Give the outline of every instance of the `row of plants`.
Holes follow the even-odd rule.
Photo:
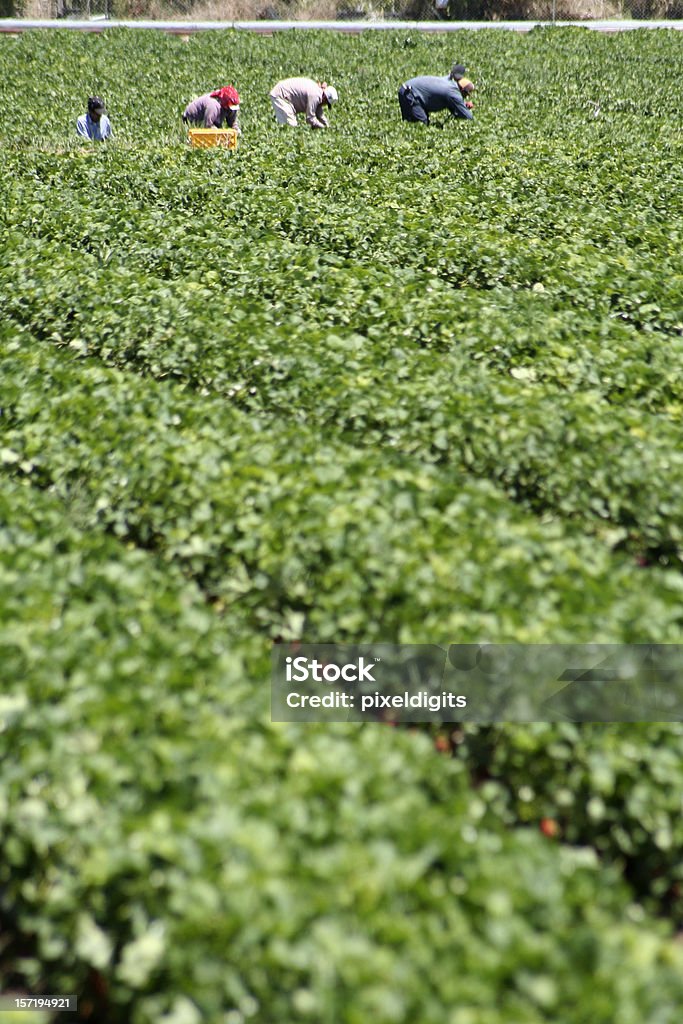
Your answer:
[[[366,726],[274,725],[268,721],[267,692],[247,673],[259,647],[240,630],[239,616],[217,618],[196,588],[170,567],[102,530],[81,528],[79,503],[6,478],[2,492],[0,643],[9,681],[0,702],[3,854],[1,863],[4,983],[80,993],[79,1019],[187,1024],[209,1021],[325,1020],[398,1022],[410,1020],[501,1023],[512,1018],[535,1024],[561,1015],[567,1021],[655,1020],[674,1023],[681,997],[681,951],[660,924],[634,903],[615,869],[603,868],[592,850],[559,847],[535,830],[505,827],[495,792],[473,792],[460,762],[434,762],[426,735]]]
[[[269,256],[274,279],[299,253],[263,242],[238,263],[245,278],[226,299],[211,272],[188,274],[172,286],[162,278],[144,278],[157,286],[145,298],[133,267],[99,266],[98,257],[64,253],[41,242],[41,252],[53,254],[49,270],[29,271],[36,242],[6,248],[2,312],[56,344],[142,374],[184,382],[202,394],[218,394],[245,411],[304,422],[321,434],[373,449],[379,446],[441,467],[497,481],[530,511],[581,520],[584,528],[646,561],[680,562],[682,465],[678,441],[681,408],[674,340],[663,351],[652,335],[609,317],[593,343],[574,350],[573,333],[593,322],[590,313],[552,312],[542,292],[520,297],[510,292],[491,308],[484,295],[474,298],[458,319],[464,340],[456,339],[443,307],[457,308],[452,290],[393,274],[391,282],[410,305],[395,305],[385,271],[354,271],[313,250],[295,264],[301,275],[327,275],[324,305],[293,300],[275,283],[260,286],[269,295],[256,302],[249,288],[251,273]]]
[[[7,376],[0,391],[5,431],[4,473],[60,497],[82,531],[106,531],[198,582],[219,614],[239,612],[243,634],[290,638],[313,635],[323,640],[396,637],[406,642],[420,642],[426,634],[447,644],[454,634],[470,642],[494,636],[530,642],[631,639],[675,640],[680,629],[680,583],[677,574],[650,568],[646,591],[630,557],[611,554],[570,524],[536,523],[491,484],[443,473],[440,467],[386,453],[382,470],[368,464],[367,452],[339,442],[318,447],[283,420],[261,420],[206,397],[201,403],[178,386],[142,380],[41,347],[29,336],[10,336],[2,347]],[[502,812],[503,821],[536,821],[543,816],[572,813],[564,834],[574,842],[594,843],[595,822],[610,814],[622,823],[618,831],[599,824],[600,850],[621,864],[626,854],[640,864],[636,892],[647,900],[671,893],[677,879],[678,790],[674,775],[662,790],[660,773],[648,773],[644,791],[651,817],[624,811],[631,783],[622,783],[615,803],[599,815],[589,796],[594,781],[584,773],[583,787],[562,784],[567,770],[558,750],[576,767],[584,731],[574,731],[574,744],[548,744],[558,726],[548,726],[513,772],[506,759],[516,750],[514,736],[529,737],[528,727],[502,732],[502,749],[475,746],[466,758],[477,779],[483,770],[517,792],[524,785],[535,794]],[[655,733],[642,727],[631,764],[628,732],[615,734],[617,753],[642,777]],[[673,727],[661,727],[659,740],[665,764],[680,757],[680,733]],[[551,773],[538,752],[547,745],[556,770]],[[575,803],[567,805],[557,792],[575,793]],[[63,397],[45,405],[44,391]],[[544,784],[540,795],[533,789],[537,778]],[[467,548],[456,540],[467,534]]]
[[[7,374],[1,385],[7,470],[66,497],[77,495],[84,528],[100,525],[140,547],[158,549],[169,563],[183,566],[214,599],[239,600],[269,637],[315,635],[326,640],[391,637],[417,643],[427,633],[440,641],[456,634],[475,641],[488,634],[511,640],[616,638],[673,640],[679,628],[679,575],[658,569],[648,571],[648,589],[643,590],[643,572],[628,553],[613,552],[600,537],[586,536],[580,525],[527,514],[493,483],[387,448],[380,466],[365,449],[340,440],[322,440],[294,423],[229,408],[222,398],[203,396],[89,363],[80,368],[58,351],[40,346],[30,335],[9,335],[2,345]],[[47,386],[53,399],[46,404],[41,390]]]
[[[680,929],[683,919],[683,877],[679,854],[683,837],[680,821],[681,768],[683,749],[683,731],[680,725],[589,725],[536,723],[532,725],[496,727],[467,724],[438,733],[437,748],[466,763],[479,792],[484,796],[496,794],[496,808],[502,819],[512,823],[528,822],[557,840],[594,849],[604,862],[617,865],[633,890],[650,910],[669,915]]]
[[[679,770],[680,726],[458,726],[437,735],[438,758],[428,734],[370,725],[272,725],[268,708],[269,647],[273,640],[432,642],[676,642],[681,638],[681,243],[679,34],[459,33],[455,36],[208,33],[188,40],[118,30],[89,38],[63,33],[0,40],[0,294],[1,652],[9,683],[0,700],[0,892],[2,988],[79,992],[82,1020],[166,1024],[445,1020],[452,1024],[678,1020],[680,1003]],[[465,59],[478,85],[476,121],[424,132],[399,122],[395,86],[414,73],[446,71],[454,59]],[[177,116],[191,96],[231,79],[243,94],[243,135],[237,155],[188,152]],[[300,72],[328,78],[341,92],[331,132],[277,132],[266,97],[275,79]],[[78,149],[71,123],[91,92],[105,95],[118,137],[112,147]]]

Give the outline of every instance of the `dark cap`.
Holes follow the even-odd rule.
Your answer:
[[[105,105],[103,101],[100,97],[94,96],[88,99],[88,113],[99,112],[103,113],[105,109]]]
[[[460,63],[456,63],[452,66],[449,77],[456,81],[464,76],[466,71],[466,66]]]

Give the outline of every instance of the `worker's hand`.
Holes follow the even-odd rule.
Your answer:
[[[471,101],[465,101],[465,106],[467,109],[472,110],[474,106],[473,102]]]

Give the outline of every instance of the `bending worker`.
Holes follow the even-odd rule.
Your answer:
[[[240,98],[236,89],[232,86],[228,86],[201,96],[189,103],[182,116],[183,122],[195,124],[205,128],[221,128],[225,125],[229,128],[235,128],[239,133],[238,118],[240,106]]]
[[[87,112],[79,117],[76,122],[77,134],[84,139],[100,141],[113,137],[111,124],[105,112],[104,102],[99,97],[93,96],[88,99],[87,106]]]
[[[317,82],[304,76],[280,81],[274,86],[269,95],[278,125],[297,126],[297,114],[304,113],[308,124],[313,128],[329,128],[329,122],[323,112],[337,102],[338,96],[336,89],[324,82]]]
[[[403,120],[430,124],[429,115],[445,109],[449,110],[453,116],[465,119],[473,119],[472,109],[474,105],[468,98],[474,90],[474,84],[464,76],[464,66],[455,64],[448,76],[422,76],[411,79],[401,86],[398,93],[399,103]]]

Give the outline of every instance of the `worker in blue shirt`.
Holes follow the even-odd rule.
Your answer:
[[[113,136],[111,124],[105,112],[104,102],[98,97],[90,97],[88,100],[87,113],[77,119],[77,133],[81,138],[98,141],[102,141]]]
[[[449,110],[453,116],[469,120],[473,118],[473,104],[468,98],[474,90],[474,84],[464,76],[464,66],[455,64],[449,76],[422,76],[411,79],[401,86],[398,93],[399,103],[403,120],[430,124],[429,115],[443,110]]]

